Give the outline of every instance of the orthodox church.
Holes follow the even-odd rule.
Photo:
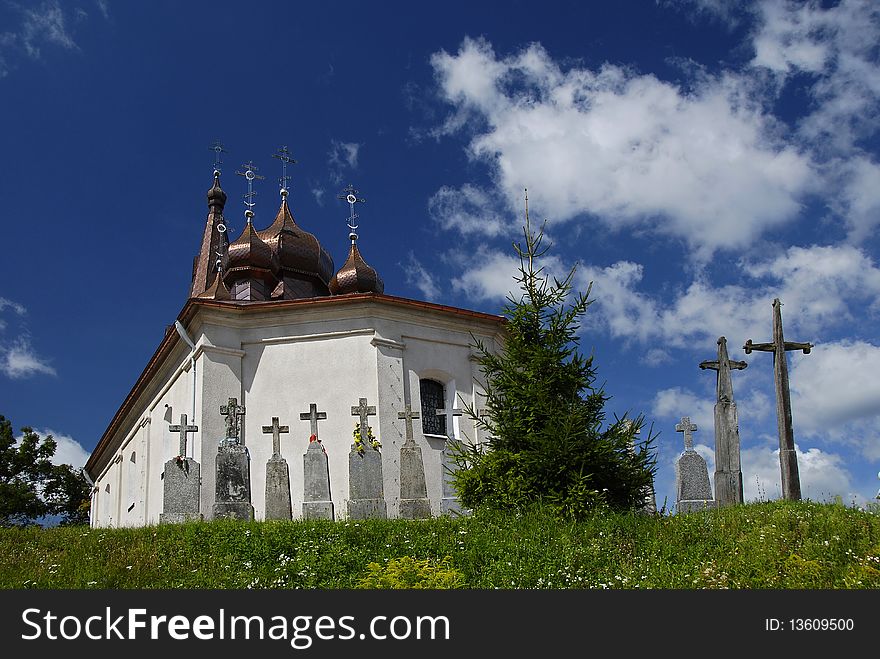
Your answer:
[[[87,462],[86,471],[93,483],[91,525],[95,527],[142,526],[165,522],[233,516],[248,519],[398,517],[438,515],[456,507],[448,480],[447,444],[458,439],[483,441],[476,423],[458,410],[466,404],[481,404],[473,338],[496,350],[504,339],[503,317],[386,294],[382,278],[358,250],[354,208],[359,199],[351,185],[345,192],[351,211],[348,254],[338,271],[328,250],[293,218],[283,176],[279,209],[268,228],[256,229],[249,203],[243,233],[230,243],[223,214],[227,199],[216,167],[207,197],[208,213],[200,248],[194,262],[189,298],[109,424]],[[252,201],[253,166],[245,172]]]

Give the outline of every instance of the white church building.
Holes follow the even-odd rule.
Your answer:
[[[283,187],[278,215],[268,229],[256,230],[249,208],[244,232],[230,244],[223,217],[226,195],[220,186],[219,170],[208,195],[208,213],[201,248],[194,265],[190,297],[113,418],[87,462],[85,470],[94,483],[90,519],[93,527],[140,526],[158,524],[165,508],[165,471],[174,460],[193,459],[199,466],[197,505],[201,519],[212,520],[217,488],[215,462],[229,426],[220,409],[232,398],[245,409],[237,435],[249,458],[250,496],[254,519],[266,519],[266,464],[273,455],[273,436],[265,431],[275,417],[290,430],[280,436],[280,453],[289,466],[290,508],[294,519],[304,516],[304,457],[314,427],[326,455],[330,497],[338,520],[346,517],[353,432],[359,420],[352,410],[363,399],[376,410],[368,422],[381,447],[382,490],[388,517],[400,516],[402,446],[406,437],[406,419],[398,418],[408,405],[421,416],[412,422],[413,439],[421,451],[426,492],[432,516],[444,513],[444,450],[450,437],[478,441],[484,439],[472,418],[453,414],[453,408],[481,404],[477,381],[480,375],[473,347],[475,337],[493,351],[504,341],[503,317],[385,294],[382,279],[360,254],[353,225],[347,259],[338,271],[325,248],[293,219]],[[180,455],[181,437],[169,427],[182,422],[198,428],[186,435],[185,455]],[[349,188],[348,200],[353,210],[357,191]],[[318,421],[300,417],[316,409]]]

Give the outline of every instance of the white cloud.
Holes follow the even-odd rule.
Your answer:
[[[805,453],[796,444],[796,450],[802,497],[816,501],[829,501],[840,495],[846,504],[854,500],[860,502],[865,498],[854,491],[851,475],[844,465],[844,461],[840,455],[823,451],[817,448],[808,448]],[[748,501],[781,499],[779,450],[762,447],[756,447],[742,450],[741,455],[744,492],[744,499]]]
[[[81,469],[84,465],[91,454],[79,442],[72,437],[49,429],[38,431],[43,436],[51,434],[55,440],[57,444],[56,452],[51,461],[55,465],[66,464],[71,466],[75,469]]]
[[[0,345],[0,371],[9,377],[14,379],[21,378],[40,373],[51,375],[56,375],[55,369],[47,363],[45,359],[36,354],[27,335],[22,335],[6,345]]]
[[[524,187],[528,187],[535,208],[559,221],[594,215],[611,228],[639,225],[683,240],[703,259],[718,249],[745,246],[763,231],[792,219],[800,212],[800,199],[816,178],[808,158],[780,139],[778,123],[750,99],[752,94],[745,79],[731,74],[700,79],[692,91],[609,64],[597,70],[559,67],[538,43],[513,56],[499,60],[486,40],[465,39],[457,55],[439,52],[431,59],[444,97],[456,110],[444,127],[447,132],[466,129],[474,132],[468,148],[469,156],[488,165],[510,209],[516,208]]]
[[[511,229],[509,223],[504,220],[498,210],[503,204],[490,196],[490,194],[470,184],[465,184],[458,189],[443,185],[428,201],[428,210],[433,219],[445,230],[456,230],[466,236],[479,234],[491,237],[501,235]]]
[[[854,242],[861,241],[869,237],[880,223],[880,165],[864,157],[860,156],[838,163],[829,168],[828,177],[839,192],[831,201],[833,207],[844,219],[849,237]]]
[[[673,387],[658,391],[651,405],[653,415],[663,418],[672,418],[677,425],[681,418],[687,416],[696,425],[699,433],[707,433],[710,442],[714,444],[714,399],[704,396],[698,396],[688,389],[677,387]],[[679,451],[684,450],[684,442],[682,434],[677,434]],[[694,442],[699,442],[702,435],[694,434]]]
[[[823,437],[865,446],[866,451],[873,451],[875,458],[880,458],[880,429],[880,380],[877,376],[880,371],[880,347],[863,341],[842,341],[840,342],[818,343],[808,356],[798,353],[792,355],[790,380],[793,416],[798,430],[808,436]],[[851,422],[869,421],[855,429]]]
[[[440,289],[436,282],[436,278],[429,272],[424,267],[412,251],[409,252],[407,262],[401,265],[404,271],[405,279],[408,284],[418,289],[426,300],[438,300],[440,293]]]
[[[842,0],[834,6],[824,7],[818,2],[793,2],[789,0],[767,0],[759,5],[759,26],[753,37],[755,56],[751,65],[771,71],[784,79],[790,79],[794,74],[805,73],[811,75],[809,89],[816,103],[815,110],[800,123],[800,132],[805,139],[821,142],[821,148],[843,153],[863,138],[874,133],[880,126],[877,109],[880,98],[880,69],[877,65],[876,45],[880,39],[880,6],[873,0]]]

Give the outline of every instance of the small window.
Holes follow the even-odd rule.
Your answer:
[[[446,408],[445,389],[444,385],[436,380],[422,379],[420,383],[421,415],[423,434],[446,435],[446,415],[437,415],[436,410]]]

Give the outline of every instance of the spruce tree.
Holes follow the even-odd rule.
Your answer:
[[[536,503],[547,504],[566,517],[581,517],[600,505],[620,509],[641,507],[648,487],[652,485],[655,464],[649,447],[655,438],[650,435],[633,451],[634,438],[645,423],[642,414],[631,420],[625,415],[606,425],[604,406],[609,399],[602,387],[597,387],[593,354],[584,357],[578,348],[580,322],[592,302],[589,298],[592,283],[584,293],[573,293],[574,267],[563,281],[547,276],[537,262],[545,254],[543,226],[536,234],[531,229],[526,205],[524,244],[513,244],[520,261],[519,273],[515,278],[521,294],[508,296],[504,312],[507,322],[505,343],[496,354],[475,337],[474,346],[484,379],[486,416],[479,416],[471,405],[467,412],[492,439],[486,443],[462,443],[454,453],[456,468],[452,479],[463,506],[514,509]]]

